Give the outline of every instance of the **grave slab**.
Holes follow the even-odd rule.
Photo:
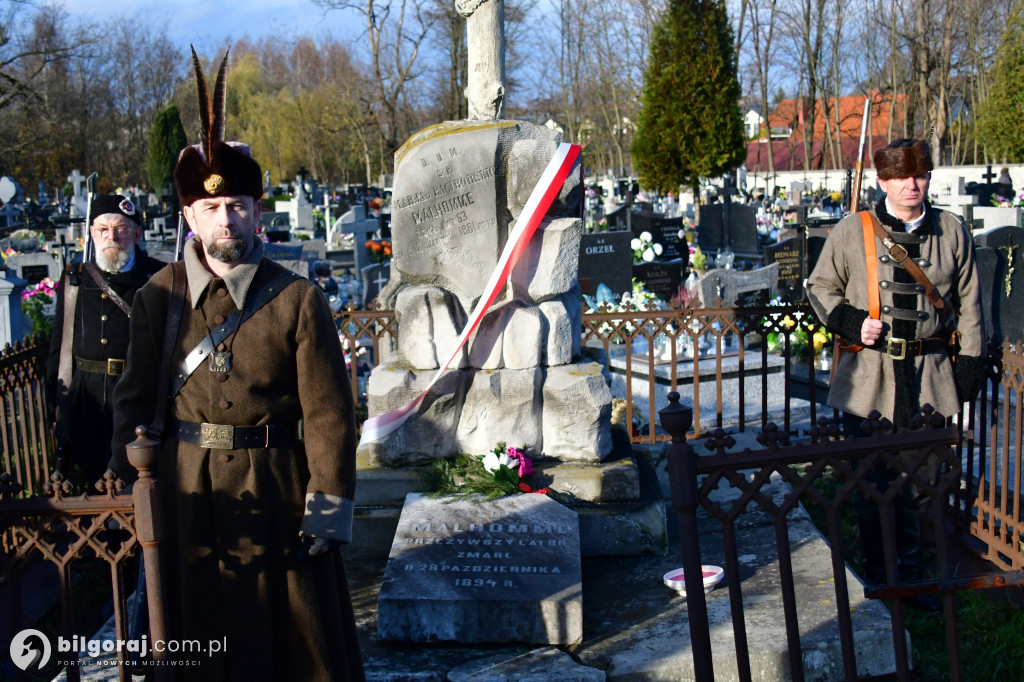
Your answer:
[[[572,645],[582,641],[582,596],[579,525],[575,512],[544,495],[516,495],[488,502],[481,499],[438,499],[415,493],[408,496],[400,518],[378,600],[378,634],[381,639],[414,642],[506,643],[515,641],[538,644]]]

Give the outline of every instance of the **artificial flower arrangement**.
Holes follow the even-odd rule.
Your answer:
[[[689,254],[690,267],[695,270],[702,270],[707,268],[707,258],[698,245]]]
[[[392,255],[392,246],[390,241],[386,240],[369,240],[364,242],[369,254],[370,260],[374,263],[385,263],[389,261]]]
[[[661,244],[653,242],[653,237],[650,232],[644,231],[639,236],[631,240],[631,248],[633,252],[633,260],[634,264],[646,262],[651,262],[663,253],[663,248]]]
[[[1019,194],[1015,197],[1005,197],[992,194],[991,201],[992,205],[998,207],[1013,207],[1024,206],[1024,190],[1023,188]]]
[[[632,292],[624,292],[619,304],[614,306],[606,304],[595,304],[589,296],[583,297],[588,305],[586,313],[611,312],[629,313],[630,312],[666,309],[667,305],[654,294],[644,288],[644,284],[634,277],[632,283]],[[604,322],[598,329],[599,333],[603,335],[611,334],[613,330],[611,324]],[[632,336],[637,329],[632,321],[627,321],[623,328],[628,335]],[[610,339],[614,343],[624,343],[624,340],[620,334],[616,334]],[[612,324],[618,325],[622,320],[613,320]]]
[[[602,218],[596,221],[590,220],[585,223],[585,232],[589,233],[600,232],[608,232],[608,222],[606,218]]]
[[[44,309],[55,302],[57,285],[51,278],[46,278],[33,286],[26,287],[21,296],[21,307],[22,311],[32,323],[31,335],[48,335],[52,329],[54,321],[52,316],[45,315]]]
[[[813,344],[813,355],[817,356],[821,351],[832,339],[831,333],[821,326],[816,327],[812,324],[803,325],[799,323],[803,315],[799,312],[794,312],[792,316],[784,315],[781,321],[782,326],[786,328],[785,334],[790,336],[790,350],[793,357],[806,358],[809,347]],[[767,347],[770,352],[781,352],[784,348],[784,333],[772,331],[766,334]],[[781,300],[777,298],[771,301],[768,305],[781,305]],[[762,321],[766,328],[771,326],[767,319]],[[778,319],[778,315],[772,315],[773,319]]]
[[[535,489],[522,479],[534,472],[532,461],[526,455],[523,448],[507,447],[505,442],[499,442],[492,451],[484,455],[460,455],[453,459],[435,460],[428,470],[427,475],[435,496],[461,496],[480,495],[489,500],[504,496],[521,493],[551,494],[548,488]]]

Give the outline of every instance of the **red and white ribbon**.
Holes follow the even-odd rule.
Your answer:
[[[558,195],[580,155],[581,147],[575,144],[561,143],[539,180],[511,231],[505,247],[479,301],[472,312],[453,349],[447,359],[436,372],[425,390],[416,398],[404,406],[385,414],[370,418],[363,423],[360,445],[379,441],[402,426],[458,355],[507,281],[509,276],[553,201]]]

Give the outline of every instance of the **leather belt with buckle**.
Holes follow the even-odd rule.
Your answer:
[[[106,374],[112,376],[119,376],[124,373],[125,364],[125,360],[121,359],[93,360],[85,359],[75,356],[75,368],[84,371],[93,373]]]
[[[297,435],[296,425],[277,425],[273,424],[256,427],[250,427],[204,423],[196,423],[179,420],[172,420],[167,433],[168,437],[198,445],[203,448],[228,450],[237,449],[279,447],[295,442]]]
[[[945,351],[949,349],[949,341],[939,337],[929,337],[931,338],[909,340],[898,338],[890,338],[883,347],[877,347],[879,351],[883,350],[888,357],[894,360],[901,360],[922,355],[933,352]]]

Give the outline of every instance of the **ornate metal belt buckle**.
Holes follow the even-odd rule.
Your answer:
[[[892,360],[902,360],[906,358],[907,342],[905,339],[895,338],[891,338],[887,344],[886,353]]]
[[[205,423],[202,423],[200,430],[200,446],[205,448],[216,449],[234,449],[234,426]]]
[[[106,373],[111,376],[119,376],[124,373],[125,359],[107,359],[107,368]]]

